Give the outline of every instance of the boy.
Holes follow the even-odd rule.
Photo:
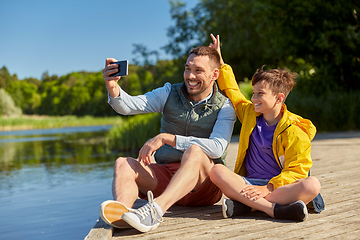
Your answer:
[[[252,210],[261,210],[273,218],[297,221],[304,221],[308,214],[306,205],[318,195],[321,187],[316,177],[307,177],[312,164],[311,155],[311,141],[316,134],[316,127],[309,121],[288,111],[284,102],[295,83],[293,74],[280,69],[265,70],[261,69],[256,72],[252,78],[253,94],[251,101],[247,100],[240,91],[230,66],[225,64],[222,58],[221,59],[220,75],[218,79],[219,88],[229,97],[233,104],[237,115],[242,125],[239,142],[238,154],[234,172],[224,166],[218,165],[214,166],[210,173],[210,178],[229,199],[223,200],[223,214],[225,218],[242,215]],[[218,50],[221,57],[219,37],[211,36],[215,43],[209,45]]]

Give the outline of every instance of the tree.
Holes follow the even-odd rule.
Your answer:
[[[6,90],[11,96],[17,106],[20,107],[25,114],[32,114],[36,113],[38,107],[40,106],[41,100],[40,94],[38,92],[38,86],[32,83],[28,82],[24,80],[19,80],[17,81],[13,81],[11,82]]]
[[[315,71],[314,77],[326,84],[330,81],[347,88],[360,88],[360,43],[359,2],[352,0],[327,1],[319,0],[295,0],[291,1],[283,0],[276,1],[266,0],[203,0],[190,10],[186,10],[184,4],[172,2],[171,14],[176,23],[168,29],[168,35],[171,43],[163,48],[175,57],[184,56],[193,47],[197,45],[208,45],[211,40],[209,34],[219,34],[223,43],[222,50],[224,58],[233,68],[238,80],[251,77],[255,70],[265,64],[269,64],[273,67],[291,67],[293,71],[302,71],[309,66]]]
[[[16,75],[15,75],[12,77],[9,72],[5,66],[3,66],[0,70],[0,88],[6,89],[13,79],[14,77],[14,80],[18,80],[17,79]]]

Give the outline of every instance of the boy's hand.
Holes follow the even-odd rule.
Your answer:
[[[220,63],[221,65],[225,64],[222,57],[220,47],[220,38],[218,34],[216,38],[215,37],[212,33],[211,35],[210,35],[213,41],[213,43],[210,43],[209,46],[215,49],[219,53],[220,57]]]
[[[271,191],[269,189],[267,185],[263,186],[260,186],[252,185],[243,189],[241,192],[243,195],[253,201],[255,201],[261,198],[263,198],[267,196]]]

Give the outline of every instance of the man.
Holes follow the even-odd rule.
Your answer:
[[[140,96],[130,96],[121,89],[117,83],[120,77],[109,77],[117,71],[116,59],[106,59],[106,65],[103,71],[104,80],[109,93],[109,103],[118,113],[126,115],[154,112],[159,112],[163,114],[161,121],[161,133],[145,143],[139,152],[138,159],[120,157],[116,161],[114,173],[113,188],[114,201],[110,200],[101,204],[100,215],[104,221],[114,227],[124,227],[127,223],[142,232],[146,232],[157,227],[162,220],[163,213],[175,203],[187,206],[192,205],[211,205],[219,201],[222,195],[221,191],[209,180],[209,172],[215,163],[224,163],[226,149],[231,136],[235,119],[235,111],[230,101],[219,91],[215,81],[219,75],[220,57],[216,50],[210,47],[201,46],[192,50],[185,65],[184,76],[184,82],[172,85],[167,83],[162,87]],[[139,209],[131,209],[138,196],[144,199],[147,192],[148,203]],[[151,156],[156,152],[154,156],[157,164],[151,164]]]

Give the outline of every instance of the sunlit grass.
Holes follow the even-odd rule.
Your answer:
[[[114,150],[123,151],[134,151],[139,150],[148,139],[153,137],[160,133],[160,124],[161,114],[157,113],[153,113],[151,114],[145,114],[137,115],[127,119],[121,124],[115,126],[111,129],[107,135],[106,140],[109,147]]]
[[[28,115],[30,116],[25,116],[14,118],[0,117],[0,131],[20,130],[33,129],[44,129],[55,128],[68,127],[83,126],[106,125],[116,125],[122,123],[123,119],[119,116],[111,117],[98,117],[86,116],[82,117],[72,116],[32,116]]]

